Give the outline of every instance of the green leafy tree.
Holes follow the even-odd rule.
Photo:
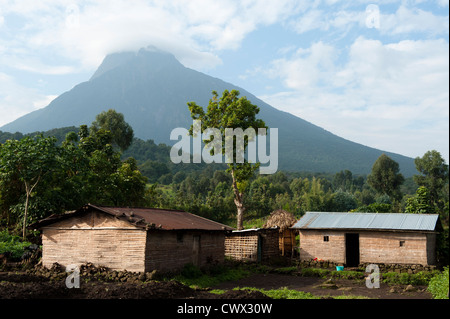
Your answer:
[[[340,189],[343,191],[349,191],[352,189],[353,183],[353,179],[352,172],[348,170],[344,170],[337,173],[335,175],[332,183],[335,190]]]
[[[137,206],[145,203],[147,178],[141,174],[136,161],[132,158],[122,161],[120,151],[113,147],[114,140],[112,132],[104,128],[90,129],[85,125],[81,125],[77,135],[74,131],[67,133],[60,146],[56,145],[56,138],[39,135],[34,137],[27,136],[17,140],[7,140],[4,144],[0,144],[0,205],[3,217],[6,213],[8,217],[13,216],[15,222],[22,218],[23,236],[26,236],[26,225],[31,221],[45,217],[49,214],[75,209],[88,202],[109,205],[116,205]]]
[[[117,146],[123,151],[129,148],[133,140],[134,133],[132,127],[125,121],[122,113],[119,113],[112,109],[107,110],[97,115],[95,121],[91,124],[90,130],[95,134],[100,130],[111,131],[111,140],[114,146]]]
[[[435,208],[432,202],[429,190],[425,186],[421,186],[416,190],[416,195],[407,199],[405,208],[405,212],[408,213],[427,214],[431,214],[435,213]]]
[[[114,187],[111,199],[115,205],[138,206],[142,206],[144,203],[144,196],[146,189],[147,178],[141,174],[141,173],[138,169],[136,161],[134,158],[129,158],[123,162],[112,175],[111,177]]]
[[[332,197],[332,201],[333,211],[342,212],[347,212],[357,207],[357,203],[355,197],[350,193],[340,190],[335,193],[334,193]]]
[[[88,170],[85,175],[86,181],[85,189],[90,202],[94,202],[102,204],[121,205],[133,206],[142,204],[145,197],[145,186],[147,181],[146,177],[142,175],[137,166],[137,163],[132,157],[123,162],[121,160],[121,153],[116,150],[112,145],[114,138],[110,130],[102,129],[89,129],[84,125],[80,127],[79,135],[80,137],[79,147],[88,160]]]
[[[328,205],[331,200],[331,194],[325,193],[322,186],[320,179],[313,177],[311,182],[309,191],[305,193],[302,197],[302,201],[304,206],[304,211],[322,211],[327,210]]]
[[[447,165],[439,152],[433,150],[425,153],[423,157],[416,157],[415,162],[416,168],[422,175],[414,175],[413,178],[418,185],[426,187],[431,203],[440,206],[441,210],[444,205],[445,199],[445,194],[443,194],[443,190],[446,185],[448,185],[449,172],[448,165]]]
[[[219,129],[222,136],[225,136],[225,129],[229,128],[234,129],[239,128],[244,131],[248,128],[253,128],[256,132],[258,128],[267,128],[263,120],[255,118],[259,111],[259,107],[253,104],[245,97],[239,98],[239,91],[235,90],[230,91],[225,90],[220,99],[216,91],[212,92],[213,96],[209,103],[206,112],[194,102],[187,103],[193,119],[202,121],[202,131],[207,128],[215,128]],[[245,159],[243,163],[236,162],[236,143],[233,143],[233,158],[232,163],[228,163],[228,171],[232,177],[232,186],[234,194],[234,200],[237,210],[237,229],[243,229],[243,215],[245,210],[244,203],[244,193],[248,185],[249,180],[259,166],[259,163],[250,163]],[[225,154],[225,141],[223,138],[222,143],[222,154]],[[244,152],[248,145],[248,138],[244,139]],[[212,142],[213,138],[205,139],[206,143]],[[195,134],[193,126],[190,130],[191,135]],[[214,155],[214,148],[211,148],[211,155]]]
[[[19,140],[9,140],[0,146],[0,180],[7,181],[16,176],[23,185],[25,190],[25,201],[22,231],[23,238],[26,238],[26,230],[29,204],[31,196],[37,185],[53,172],[58,165],[59,149],[55,144],[56,140],[54,137],[44,138],[42,135],[35,138],[26,137]]]
[[[368,184],[380,194],[382,195],[384,194],[394,199],[398,200],[402,197],[400,187],[404,181],[404,177],[399,171],[399,164],[383,153],[375,162],[372,168],[371,174],[368,176],[367,180]]]

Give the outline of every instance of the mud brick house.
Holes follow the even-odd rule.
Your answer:
[[[225,243],[225,256],[235,260],[257,262],[264,262],[269,260],[273,257],[279,256],[279,241],[278,243],[279,232],[278,228],[273,228],[267,229],[259,228],[257,229],[236,230],[226,234]]]
[[[348,266],[355,266],[365,263],[434,265],[436,261],[436,235],[442,228],[438,214],[347,213],[308,212],[291,228],[298,230],[300,234],[300,260],[312,260],[316,258],[326,261],[330,261]]]
[[[192,263],[201,267],[210,262],[222,262],[224,258],[225,247],[224,246],[225,236],[232,228],[205,218],[182,211],[159,209],[97,206],[88,204],[75,211],[59,215],[53,215],[36,223],[33,228],[42,230],[42,262],[44,267],[50,267],[56,262],[63,266],[74,264],[90,262],[96,265],[106,266],[111,269],[143,272],[155,270],[172,270],[182,268],[185,264]]]

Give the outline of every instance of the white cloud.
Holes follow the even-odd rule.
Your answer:
[[[306,49],[300,48],[296,51],[291,59],[282,58],[272,62],[272,67],[267,70],[266,72],[269,76],[281,78],[286,87],[301,91],[308,90],[322,82],[327,80],[329,74],[332,70],[334,66],[333,59],[336,53],[336,48],[321,42],[318,42],[311,45],[311,47]]]
[[[36,90],[25,87],[17,83],[17,81],[12,77],[0,72],[0,126],[1,126],[10,122],[21,116],[47,105],[46,102],[50,100],[51,97],[46,97]]]
[[[409,34],[418,32],[433,36],[435,35],[448,34],[449,25],[448,12],[439,15],[432,12],[423,10],[407,3],[401,4],[395,12],[391,13],[381,4],[379,6],[368,3],[366,9],[361,8],[361,3],[357,2],[353,2],[350,4],[328,8],[312,6],[306,8],[304,13],[289,21],[289,26],[296,32],[300,34],[315,30],[333,34],[345,32],[353,27],[370,28],[367,24],[369,16],[377,16],[377,27],[382,34],[389,35]],[[365,11],[371,7],[377,8],[377,12]],[[439,5],[444,6],[448,6],[448,1],[442,1]]]
[[[152,1],[136,0],[132,2],[123,0],[105,1],[44,0],[40,1],[28,0],[16,1],[0,0],[0,68],[4,73],[14,69],[14,75],[30,73],[50,75],[60,75],[93,72],[107,54],[127,50],[136,50],[151,45],[172,53],[186,66],[201,70],[212,68],[222,63],[218,55],[221,50],[238,49],[245,36],[260,26],[275,23],[296,12],[291,1],[268,0],[264,1],[244,1],[222,0],[218,1],[196,0],[165,1],[157,0]],[[22,81],[17,81],[10,75],[3,73],[0,88],[0,126],[33,110],[35,105],[44,105],[51,91],[35,85],[35,89],[23,87],[22,83],[30,83],[29,79]]]
[[[213,51],[239,48],[240,44],[247,34],[253,31],[260,25],[272,24],[295,12],[293,3],[289,1],[234,1],[230,0],[212,1],[201,0],[169,1],[118,1],[70,1],[60,2],[50,1],[6,3],[6,13],[13,13],[26,19],[26,24],[15,31],[14,37],[9,38],[9,43],[30,50],[53,50],[64,56],[79,62],[82,67],[93,68],[99,65],[105,55],[116,51],[133,50],[152,45],[171,52],[181,60],[186,59],[186,63],[200,64],[196,60],[201,61],[204,68],[213,67],[222,62]],[[14,39],[20,38],[20,44]]]
[[[448,161],[449,155],[448,145],[449,119],[449,50],[448,43],[443,40],[402,41],[388,44],[360,37],[354,41],[346,55],[346,61],[341,64],[332,58],[336,53],[336,49],[327,44],[315,43],[309,48],[300,50],[289,59],[275,60],[269,73],[280,78],[290,91],[277,94],[260,96],[266,102],[327,129],[341,136],[360,143],[414,157],[423,155],[427,150],[438,149]]]
[[[421,2],[419,10],[414,1],[396,2],[392,0],[377,2],[380,8],[380,30],[367,29],[365,6],[372,2],[362,1],[352,2],[326,1],[326,7],[321,1],[257,0],[235,1],[231,0],[127,1],[22,0],[18,1],[0,0],[0,71],[13,68],[26,72],[57,75],[94,70],[109,52],[133,50],[152,45],[171,52],[186,66],[203,70],[222,64],[221,54],[225,50],[238,50],[247,36],[262,27],[275,24],[301,35],[302,48],[298,48],[298,42],[284,41],[278,55],[283,57],[263,66],[252,65],[253,71],[241,71],[247,79],[262,75],[282,81],[287,91],[262,97],[276,107],[289,111],[344,137],[369,145],[385,149],[384,145],[392,145],[391,150],[413,156],[422,155],[426,150],[413,150],[421,145],[443,145],[437,136],[441,136],[448,146],[448,40],[434,39],[438,36],[448,36],[448,13],[440,15],[424,9],[428,5]],[[0,73],[0,125],[42,106],[51,99],[50,93],[24,87],[11,76]],[[347,34],[355,30],[363,35],[372,32],[384,42],[361,37],[345,42]],[[437,0],[438,8],[448,8],[448,0]],[[385,10],[395,7],[398,2],[398,8],[391,12]],[[413,40],[398,41],[406,36]],[[420,36],[427,40],[417,40]]]
[[[383,14],[381,11],[380,24],[380,31],[385,33],[394,34],[402,34],[416,32],[414,33],[421,32],[433,35],[448,34],[449,24],[448,11],[446,16],[435,15],[431,12],[426,11],[416,8],[409,8],[401,5],[394,14]]]
[[[40,99],[36,100],[33,102],[33,106],[35,109],[39,109],[45,107],[51,103],[54,99],[58,97],[57,95],[47,95],[49,96],[44,96]]]

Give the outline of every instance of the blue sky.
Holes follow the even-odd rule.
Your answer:
[[[81,82],[87,81],[107,54],[119,51],[134,50],[151,45],[173,53],[184,65],[243,87],[278,109],[289,112],[344,138],[369,146],[413,157],[422,156],[426,151],[436,149],[449,162],[449,0],[427,1],[284,1],[280,0],[238,1],[222,0],[136,1],[38,1],[28,0],[14,1],[0,0],[0,126],[36,109],[46,106],[54,98]]]

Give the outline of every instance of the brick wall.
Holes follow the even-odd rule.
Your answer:
[[[360,263],[370,263],[431,265],[435,263],[435,234],[429,233],[395,232],[359,231],[359,240]],[[345,264],[345,231],[300,230],[300,260],[311,260],[316,258],[337,263]]]
[[[224,258],[224,232],[169,231],[149,231],[147,239],[145,267],[147,272],[155,269],[160,270],[173,270],[182,268],[185,264],[192,263],[198,266],[204,266],[212,263],[223,262]]]
[[[339,263],[345,263],[345,233],[336,231],[300,230],[300,260],[311,260],[316,258],[318,259],[332,261]],[[324,236],[328,236],[328,241],[324,241]]]
[[[44,267],[51,267],[54,263],[58,263],[64,267],[71,264],[83,264],[89,262],[116,270],[126,269],[134,272],[144,271],[144,259],[146,231],[137,229],[49,229],[43,229],[42,242],[43,246],[42,261]]]
[[[55,262],[65,267],[70,264],[83,264],[89,262],[99,266],[104,266],[113,270],[126,270],[136,272],[141,272],[155,270],[170,270],[182,268],[186,263],[193,263],[199,266],[205,265],[211,262],[220,262],[224,260],[224,232],[204,232],[150,231],[145,230],[134,226],[125,221],[94,211],[82,216],[75,217],[55,223],[48,227],[43,228],[42,241],[43,245],[42,262],[44,267],[51,267]]]
[[[415,264],[428,265],[427,250],[427,235],[423,233],[395,232],[360,232],[360,263],[382,263]]]

